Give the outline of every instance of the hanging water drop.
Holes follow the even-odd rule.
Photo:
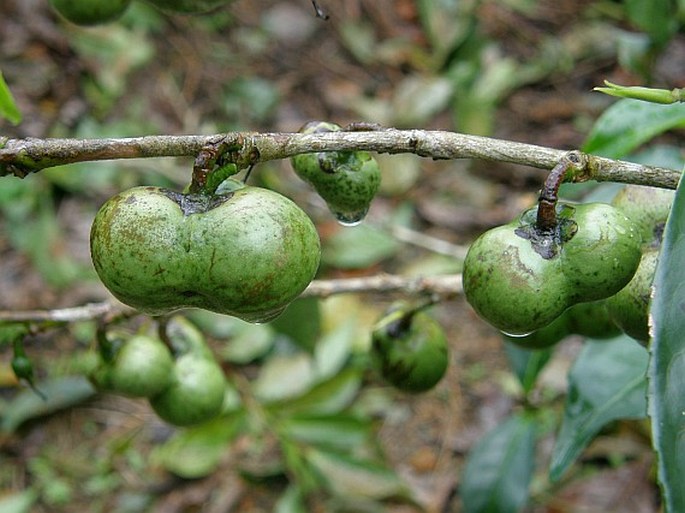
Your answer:
[[[511,333],[503,331],[501,331],[502,334],[508,337],[513,338],[524,338],[530,336],[530,335],[535,332],[519,333]]]
[[[342,226],[351,227],[358,226],[364,219],[369,209],[364,209],[364,210],[353,212],[333,212],[337,220]]]

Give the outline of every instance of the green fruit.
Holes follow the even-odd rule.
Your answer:
[[[233,0],[145,0],[149,3],[163,11],[168,12],[172,12],[188,14],[200,14],[209,12],[223,5],[230,3]]]
[[[518,337],[505,334],[505,339],[514,344],[527,349],[542,349],[551,347],[570,335],[577,335],[597,339],[611,338],[620,335],[621,331],[609,316],[605,300],[579,303],[569,308],[549,324],[528,335]]]
[[[34,372],[32,364],[30,360],[27,356],[23,355],[15,355],[11,361],[11,366],[14,373],[17,379],[24,379],[28,382],[33,382],[34,376]]]
[[[91,231],[91,254],[94,266],[104,285],[123,303],[151,315],[165,314],[183,308],[195,307],[238,317],[250,322],[265,322],[278,316],[310,283],[319,267],[320,244],[316,228],[304,212],[290,200],[275,192],[229,181],[216,195],[182,194],[158,187],[137,187],[118,194],[106,202],[96,215]]]
[[[226,384],[225,378],[221,367],[212,359],[192,353],[188,353],[181,356],[176,360],[171,377],[171,384],[160,394],[150,399],[150,404],[159,417],[171,424],[178,426],[186,426],[203,422],[215,417],[221,412]]]
[[[561,204],[557,205],[558,225],[553,232],[539,232],[535,225],[537,207],[525,212],[511,223],[485,232],[470,247],[464,262],[463,283],[466,298],[477,313],[495,327],[508,334],[528,334],[548,325],[573,304],[603,299],[616,293],[630,281],[639,263],[641,240],[632,222],[618,210],[606,204],[591,203],[572,206]]]
[[[611,202],[612,205],[620,210],[634,222],[641,236],[644,245],[655,247],[660,245],[664,229],[675,195],[676,191],[652,187],[633,185],[627,185],[620,190]]]
[[[50,0],[52,7],[63,17],[74,24],[83,25],[93,25],[111,22],[116,20],[124,14],[128,7],[131,0]]]
[[[569,308],[562,316],[566,318],[567,327],[569,334],[574,334],[595,339],[606,339],[615,337],[621,334],[621,330],[615,323],[609,314],[607,306],[607,300],[579,303]]]
[[[381,179],[380,170],[376,160],[366,151],[337,151],[302,154],[291,158],[292,166],[299,177],[311,185],[325,201],[332,212],[341,223],[349,225],[358,224],[365,216],[375,195],[379,188]],[[337,131],[341,128],[336,124],[324,122],[310,122],[299,131],[306,134]]]
[[[434,387],[444,377],[448,364],[448,351],[446,337],[440,325],[430,316],[420,311],[408,313],[403,306],[391,311],[377,323],[372,333],[372,354],[384,379],[397,388],[406,392],[417,393],[426,391]]]
[[[652,249],[644,252],[639,266],[634,276],[627,286],[606,301],[609,314],[615,323],[629,336],[646,345],[649,341],[649,305],[651,297],[651,288],[658,260],[658,250]]]
[[[110,366],[109,384],[114,392],[133,397],[151,397],[158,394],[170,385],[172,370],[174,363],[170,350],[161,340],[144,335],[135,335],[125,342],[119,350]]]

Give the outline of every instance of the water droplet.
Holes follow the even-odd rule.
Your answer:
[[[511,333],[500,330],[502,334],[508,337],[515,338],[523,338],[529,336],[535,332],[517,333]]]
[[[342,226],[351,227],[359,225],[364,219],[369,209],[365,209],[365,210],[353,212],[333,212],[337,220]]]

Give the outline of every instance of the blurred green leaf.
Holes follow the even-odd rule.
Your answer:
[[[527,501],[529,493],[529,485],[533,474],[535,458],[535,437],[536,429],[535,418],[531,415],[524,413],[513,416],[486,434],[470,452],[462,478],[460,492],[465,513],[517,513]]]
[[[323,249],[322,260],[328,265],[342,269],[361,269],[369,267],[395,255],[400,248],[400,244],[389,234],[365,224],[354,227],[341,229],[326,242]]]
[[[313,351],[321,332],[321,320],[319,299],[314,297],[297,299],[290,304],[282,314],[269,324],[275,331],[286,336],[297,345],[304,350],[311,352]]]
[[[238,331],[235,335],[223,344],[218,351],[220,357],[224,360],[239,364],[246,364],[264,356],[270,351],[274,344],[276,336],[274,331],[269,325],[257,325],[246,323],[242,329]]]
[[[313,445],[350,451],[360,447],[371,435],[371,424],[369,420],[345,414],[332,415],[294,416],[284,419],[281,425],[283,434],[294,440]]]
[[[21,122],[22,116],[15,102],[10,90],[5,81],[1,71],[0,72],[0,117],[3,117],[15,125],[19,124]]]
[[[348,318],[320,339],[316,345],[314,357],[318,379],[331,377],[340,371],[349,359],[357,333],[357,323],[353,318]]]
[[[627,15],[631,22],[641,30],[648,34],[657,46],[663,46],[673,35],[678,26],[677,11],[675,4],[672,0],[625,0],[624,3]]]
[[[654,280],[654,293],[651,309],[653,339],[650,346],[651,358],[648,371],[649,383],[649,411],[652,421],[653,444],[658,457],[658,478],[662,488],[664,504],[666,513],[675,513],[685,511],[685,488],[682,483],[685,472],[685,367],[685,319],[683,312],[685,305],[685,200],[685,186],[681,179],[666,227]]]
[[[650,140],[657,135],[671,129],[685,127],[685,104],[679,103],[668,105],[654,104],[637,100],[625,99],[618,101],[604,112],[596,122],[583,146],[582,151],[589,153],[610,158],[622,158],[642,144]]]
[[[525,393],[528,393],[533,387],[539,374],[550,359],[553,352],[553,349],[533,350],[525,349],[505,340],[504,347],[507,358],[515,374],[518,378],[522,386]]]
[[[78,376],[72,376],[40,382],[35,385],[44,395],[45,400],[29,389],[25,389],[18,393],[4,408],[0,413],[0,432],[12,432],[23,423],[28,420],[47,415],[78,404],[91,398],[97,393],[86,377]]]
[[[567,468],[571,465],[602,427],[614,420],[626,418],[642,418],[646,416],[646,374],[648,356],[647,351],[631,338],[624,335],[611,340],[587,341],[569,373],[569,386],[562,425],[552,455],[550,467],[550,480],[558,481]]]
[[[347,454],[310,448],[306,450],[305,457],[307,461],[319,474],[323,478],[324,486],[332,493],[348,500],[361,499],[382,499],[407,497],[409,493],[406,486],[392,469],[377,461],[351,457]]]
[[[255,381],[253,387],[254,393],[260,400],[268,402],[285,400],[300,396],[308,391],[314,383],[316,378],[316,370],[311,356],[303,352],[291,354],[274,355],[267,359],[260,369],[259,375]]]
[[[25,336],[29,331],[28,326],[22,323],[4,322],[0,322],[0,348],[11,345],[17,340]]]
[[[152,457],[156,461],[169,471],[183,478],[192,479],[203,477],[212,473],[219,464],[226,451],[230,448],[229,443],[244,429],[245,419],[244,410],[239,411],[214,419],[201,425],[189,428],[179,432],[164,444],[155,448]]]
[[[452,81],[442,77],[425,77],[411,75],[398,84],[392,106],[394,114],[392,124],[397,127],[411,127],[424,125],[439,113],[447,108],[452,97],[454,85]]]
[[[0,497],[0,511],[3,513],[29,513],[33,511],[33,507],[37,500],[39,495],[36,490],[30,488],[21,492],[9,493]]]
[[[333,377],[314,386],[306,393],[299,397],[285,401],[274,402],[268,405],[271,410],[283,416],[305,413],[316,415],[334,414],[340,412],[350,405],[356,396],[361,385],[361,372],[356,368],[349,366]]]
[[[436,59],[435,67],[440,66],[457,47],[473,32],[476,21],[473,10],[476,4],[472,2],[465,2],[458,0],[418,0],[417,5],[422,26],[432,46]]]
[[[303,499],[303,493],[299,486],[291,484],[277,501],[274,508],[274,513],[307,513],[308,510]]]

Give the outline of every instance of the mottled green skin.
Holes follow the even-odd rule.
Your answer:
[[[209,12],[223,5],[230,3],[233,0],[146,0],[147,2],[164,11],[169,12],[174,12],[188,14],[200,14]]]
[[[619,209],[634,222],[643,240],[643,245],[656,247],[660,245],[664,227],[671,209],[676,191],[652,187],[633,185],[627,185],[620,190],[611,202],[613,206]]]
[[[161,340],[143,335],[135,335],[125,342],[116,354],[113,362],[108,365],[110,374],[108,381],[112,391],[132,397],[151,397],[160,393],[171,384],[171,378],[174,362],[170,351]]]
[[[447,343],[444,332],[439,324],[430,316],[421,312],[414,313],[405,326],[400,319],[404,313],[400,310],[389,314],[379,322],[372,333],[372,353],[384,379],[397,388],[406,392],[419,393],[433,388],[443,377],[448,365],[448,354]]]
[[[644,252],[639,266],[633,278],[627,286],[606,301],[608,311],[614,322],[628,335],[645,345],[649,342],[649,305],[651,297],[651,289],[659,254],[658,249],[652,249]]]
[[[159,417],[171,424],[178,426],[187,426],[209,420],[219,414],[222,408],[226,384],[225,378],[221,367],[212,359],[191,352],[181,356],[176,360],[173,370],[171,384],[160,394],[150,399],[150,404]]]
[[[314,225],[304,212],[290,200],[270,190],[245,186],[228,195],[211,197],[208,204],[201,205],[204,197],[180,194],[154,187],[137,187],[118,194],[106,202],[97,214],[91,228],[91,254],[94,266],[104,285],[123,303],[151,315],[165,314],[181,308],[195,307],[238,317],[251,322],[265,322],[278,316],[308,285],[317,271],[320,259],[320,242]],[[183,212],[181,205],[195,213]]]
[[[603,299],[614,294],[629,282],[639,264],[641,240],[630,220],[619,211],[606,204],[594,203],[575,206],[571,219],[577,224],[577,232],[563,244],[554,258],[544,259],[533,247],[530,241],[514,233],[520,225],[520,218],[511,223],[485,232],[471,246],[464,262],[463,280],[465,296],[476,312],[495,327],[508,334],[528,334],[549,324],[573,304]]]
[[[613,338],[622,332],[609,316],[605,300],[595,301],[575,304],[566,310],[549,324],[524,337],[514,337],[506,335],[506,339],[519,346],[528,349],[542,349],[554,346],[568,336],[573,334],[596,339]]]
[[[50,0],[52,7],[63,17],[74,24],[83,25],[93,25],[111,22],[116,20],[123,15],[129,5],[131,0]]]
[[[312,186],[322,198],[336,217],[343,222],[356,223],[365,216],[380,186],[381,174],[377,161],[366,151],[342,152],[326,152],[302,154],[292,158],[291,163],[297,175]],[[313,122],[304,126],[301,133],[320,133],[340,130],[339,125],[323,122]]]

